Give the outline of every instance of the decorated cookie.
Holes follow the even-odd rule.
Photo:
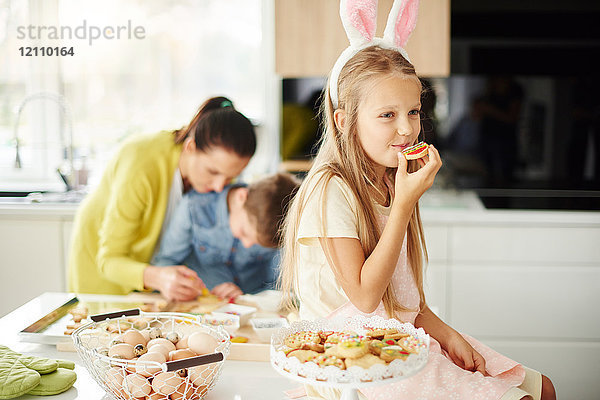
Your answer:
[[[384,339],[391,339],[398,340],[404,337],[410,336],[408,335],[410,334],[397,332],[396,333],[384,335]]]
[[[410,353],[405,350],[400,346],[386,346],[381,349],[380,358],[386,362],[390,362],[396,359],[406,359]]]
[[[306,362],[311,360],[319,355],[320,354],[316,352],[311,350],[293,350],[287,354],[287,357],[295,357],[302,362]]]
[[[375,354],[373,355],[379,356],[381,352],[381,349],[385,346],[381,340],[373,340],[368,343],[368,348],[371,354]]]
[[[339,352],[337,343],[332,343],[326,342],[324,345],[324,349],[325,355],[338,357],[339,358],[343,358],[343,357]]]
[[[341,369],[345,369],[346,368],[343,359],[339,358],[335,356],[330,356],[323,354],[318,355],[318,356],[311,360],[313,362],[322,368],[328,366],[335,366]]]
[[[319,343],[315,343],[309,342],[310,343],[305,343],[299,348],[302,350],[310,350],[315,351],[319,353],[322,353],[326,350],[324,350],[324,345]]]
[[[367,369],[376,364],[385,364],[385,361],[378,357],[370,353],[358,358],[347,358],[345,361],[346,367],[349,368],[353,366],[358,366]]]
[[[286,346],[290,348],[299,349],[305,344],[313,343],[314,344],[318,344],[321,342],[321,338],[318,333],[314,332],[306,331],[300,331],[302,332],[297,332],[287,337],[284,342]]]
[[[414,337],[409,335],[409,336],[404,337],[397,341],[398,345],[400,346],[410,353],[415,353],[415,354],[419,352],[420,348],[424,347],[424,343],[420,340]]]
[[[337,348],[337,352],[344,358],[359,358],[363,356],[368,353],[368,350],[365,339],[364,337],[358,337],[354,338],[344,338],[338,343]]]

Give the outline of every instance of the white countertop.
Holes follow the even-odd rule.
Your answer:
[[[478,224],[511,225],[516,224],[525,225],[529,224],[556,225],[583,225],[596,226],[600,225],[600,212],[594,211],[567,211],[533,210],[486,209],[474,191],[464,191],[432,189],[425,193],[419,202],[422,219],[425,224],[461,224],[465,225]],[[0,218],[8,218],[23,217],[32,219],[39,218],[47,218],[70,220],[74,217],[79,203],[40,203],[26,204],[4,203],[0,200]]]
[[[54,400],[70,400],[74,399],[97,400],[109,400],[110,398],[93,379],[84,366],[77,353],[69,352],[59,352],[54,345],[46,345],[19,341],[18,332],[52,310],[66,302],[73,295],[65,293],[45,293],[0,319],[0,343],[20,353],[36,356],[71,360],[76,363],[77,380],[73,387],[64,393],[50,397]],[[226,360],[220,376],[215,386],[207,396],[207,400],[226,399],[238,400],[255,399],[287,399],[283,391],[297,388],[299,384],[287,379],[276,372],[268,362],[235,361]],[[25,395],[18,399],[25,400],[40,400],[39,396]]]

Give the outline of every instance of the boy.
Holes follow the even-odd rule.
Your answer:
[[[177,265],[184,264],[195,271],[214,295],[224,299],[230,300],[244,293],[255,293],[271,287],[276,278],[276,269],[278,265],[279,228],[284,218],[285,211],[299,184],[295,178],[288,174],[279,173],[247,186],[238,184],[228,186],[221,192],[198,193],[194,191],[187,193],[180,202],[161,240],[159,251],[152,260],[153,265]]]

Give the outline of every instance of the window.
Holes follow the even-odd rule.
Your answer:
[[[130,134],[180,128],[189,122],[200,104],[211,95],[225,95],[231,98],[239,109],[255,122],[262,123],[267,115],[266,89],[267,71],[266,65],[262,0],[220,0],[152,2],[137,0],[80,1],[76,0],[50,0],[4,1],[8,6],[1,11],[9,15],[4,37],[0,29],[0,58],[5,61],[0,66],[0,178],[4,184],[19,181],[60,182],[55,170],[70,153],[69,125],[73,127],[72,154],[76,164],[85,159],[88,165],[103,166],[117,143]],[[24,46],[73,47],[74,56],[22,57],[16,49]],[[16,169],[14,127],[19,107],[24,103],[18,125],[19,149],[22,168]]]

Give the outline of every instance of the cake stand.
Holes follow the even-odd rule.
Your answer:
[[[421,328],[417,329],[411,324],[392,319],[384,319],[378,316],[368,317],[358,315],[350,318],[323,319],[312,321],[300,321],[292,323],[290,327],[282,328],[272,335],[270,353],[272,366],[278,373],[291,379],[306,384],[316,386],[325,386],[342,390],[341,400],[358,400],[358,388],[383,385],[409,378],[419,372],[427,364],[430,340],[429,335]],[[406,360],[397,359],[386,365],[377,364],[367,369],[356,366],[343,370],[335,366],[329,366],[322,368],[312,362],[303,363],[295,357],[286,357],[285,350],[284,339],[293,333],[301,331],[343,331],[350,330],[362,335],[366,334],[367,328],[395,328],[402,332],[407,333],[422,341],[423,345],[417,354],[410,354]]]

